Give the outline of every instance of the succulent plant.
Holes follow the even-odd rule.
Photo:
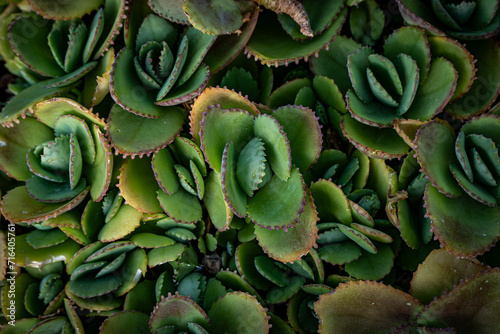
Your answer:
[[[455,38],[471,40],[478,39],[485,39],[494,35],[500,30],[500,14],[498,11],[498,1],[491,1],[487,2],[479,1],[456,2],[452,1],[432,1],[406,0],[398,0],[398,5],[401,13],[406,22],[412,25],[420,26],[426,29],[433,35],[449,35]]]
[[[386,18],[384,13],[377,2],[373,0],[367,0],[365,1],[355,1],[355,5],[351,7],[349,17],[349,24],[352,35],[356,40],[365,45],[373,45],[381,37],[383,29],[385,25]]]
[[[417,159],[427,177],[430,181],[425,192],[425,203],[435,234],[448,249],[458,254],[479,254],[483,253],[496,242],[500,231],[497,224],[499,211],[497,185],[499,176],[498,171],[497,134],[500,120],[494,115],[485,115],[473,119],[463,125],[457,135],[447,122],[438,120],[432,121],[424,125],[418,130],[414,142]],[[445,158],[445,163],[437,164],[433,161],[438,153]],[[482,224],[479,230],[475,225],[479,220]],[[453,221],[454,229],[447,227]],[[470,220],[467,215],[475,218]],[[482,218],[478,220],[479,214]]]
[[[101,130],[106,124],[95,115],[75,102],[64,98],[55,99],[37,103],[34,113],[38,121],[31,118],[24,119],[21,124],[13,128],[4,130],[7,141],[3,149],[3,160],[2,167],[8,174],[26,182],[24,186],[17,187],[4,196],[2,203],[2,214],[13,222],[38,222],[63,213],[77,206],[90,193],[93,200],[99,201],[104,197],[109,185],[113,163],[110,148]],[[19,147],[15,138],[19,130],[36,132],[38,134],[30,140],[31,147],[27,147],[25,142]],[[28,163],[17,163],[25,158]],[[17,153],[12,154],[11,148]]]
[[[35,103],[52,96],[60,94],[75,87],[80,79],[87,74],[97,65],[97,61],[108,49],[113,42],[122,24],[123,15],[125,10],[125,0],[107,0],[104,6],[95,12],[91,21],[87,24],[80,17],[99,6],[102,1],[89,1],[86,6],[81,8],[62,4],[51,6],[46,3],[36,1],[30,2],[34,9],[44,17],[35,14],[27,13],[20,14],[13,18],[8,29],[7,37],[16,58],[13,62],[20,61],[25,68],[19,73],[28,81],[29,87],[18,93],[2,111],[1,124],[7,126],[15,122],[20,115],[24,115]],[[55,21],[46,18],[60,19]]]

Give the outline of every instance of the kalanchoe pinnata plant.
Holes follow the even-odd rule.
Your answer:
[[[94,13],[90,22],[86,23],[76,15],[71,14],[62,18],[70,20],[53,21],[32,13],[19,14],[12,21],[8,29],[7,37],[13,52],[19,60],[38,76],[32,79],[29,87],[22,91],[3,109],[0,121],[3,126],[9,125],[21,115],[24,115],[33,104],[47,98],[71,89],[75,87],[80,79],[90,72],[97,64],[97,60],[107,51],[121,28],[125,6],[125,0],[107,0],[104,7],[99,9]],[[93,1],[88,3],[92,9],[97,2]],[[59,4],[54,7],[64,10]],[[51,8],[44,3],[43,7]]]
[[[355,5],[351,5],[349,16],[349,24],[352,35],[356,40],[365,45],[374,45],[376,41],[380,38],[385,24],[386,18],[378,3],[374,0],[355,1]]]
[[[4,130],[7,141],[4,147],[2,168],[9,174],[26,181],[25,185],[13,189],[2,199],[2,214],[13,222],[38,222],[70,210],[82,202],[89,192],[93,200],[100,201],[106,193],[110,182],[113,162],[109,145],[102,132],[105,122],[74,101],[63,98],[55,98],[36,105],[34,112],[38,122],[28,118],[16,127]],[[9,147],[18,147],[15,136],[19,129],[38,132],[31,143],[32,147],[22,146],[12,154]],[[21,165],[15,164],[21,160],[23,155],[26,162]]]
[[[460,39],[472,40],[477,39],[485,39],[495,35],[500,29],[500,17],[499,4],[498,0],[488,1],[475,0],[467,1],[461,1],[437,0],[433,1],[417,0],[397,0],[400,11],[405,21],[409,24],[422,27],[429,31],[431,35],[449,35],[455,38]]]
[[[500,174],[500,163],[498,151],[500,120],[497,115],[484,115],[473,119],[461,126],[457,136],[448,122],[437,120],[432,121],[424,125],[418,130],[414,142],[416,157],[430,183],[427,187],[425,193],[426,208],[436,235],[446,248],[457,254],[475,255],[483,253],[497,241],[500,230],[498,222],[500,212],[498,186]],[[435,163],[436,155],[443,159],[441,163]],[[449,228],[452,223],[454,228]]]

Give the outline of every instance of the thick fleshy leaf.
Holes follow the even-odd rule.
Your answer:
[[[10,44],[17,56],[31,69],[45,76],[52,77],[58,77],[62,76],[66,73],[57,63],[53,57],[47,42],[47,37],[50,31],[50,26],[47,21],[39,16],[27,14],[19,17],[11,23],[8,34]],[[30,30],[29,34],[25,33]],[[37,26],[37,29],[32,28]]]
[[[472,277],[462,282],[447,294],[427,305],[418,316],[417,322],[420,324],[435,327],[451,327],[458,328],[466,332],[485,333],[495,332],[497,327],[498,312],[498,301],[500,288],[500,273],[498,268],[494,268]]]
[[[477,77],[472,84],[468,92],[464,94],[461,98],[454,101],[447,106],[445,110],[454,116],[465,119],[480,113],[488,109],[496,98],[498,96],[500,84],[500,68],[499,64],[496,60],[500,55],[500,47],[498,43],[491,39],[481,41],[468,41],[467,45],[467,49],[474,57],[477,61],[475,64],[477,71],[475,75]]]
[[[182,4],[183,9],[191,24],[198,30],[211,35],[221,35],[234,33],[240,28],[243,23],[243,17],[239,7],[234,1],[228,0],[215,0],[210,3],[198,0],[184,0]]]
[[[349,55],[347,64],[349,71],[349,76],[356,96],[360,99],[360,103],[370,103],[374,97],[371,88],[367,79],[367,70],[370,66],[369,57],[375,52],[369,47],[362,47],[350,55]]]
[[[106,295],[106,294],[116,290],[121,285],[122,281],[120,277],[112,275],[106,275],[106,276],[99,278],[84,277],[72,279],[68,284],[68,290],[76,296],[84,299]]]
[[[161,88],[156,96],[156,101],[163,100],[172,88],[177,81],[182,70],[185,64],[188,53],[188,48],[189,42],[186,36],[184,36],[181,41],[178,49],[174,66],[168,77],[164,82]]]
[[[265,64],[278,66],[284,64],[306,58],[318,52],[329,44],[340,30],[347,16],[347,10],[344,8],[339,14],[331,25],[320,34],[304,41],[296,41],[285,32],[275,18],[275,13],[265,12],[260,15],[258,23],[246,47],[246,53],[254,56],[258,60]]]
[[[293,227],[300,220],[300,215],[304,210],[304,206],[306,203],[306,196],[305,185],[302,176],[296,167],[293,167],[288,181],[283,181],[275,175],[268,183],[257,192],[255,196],[250,198],[248,202],[247,212],[250,219],[260,226],[269,229],[275,229]]]
[[[208,87],[196,100],[192,107],[190,115],[190,131],[195,143],[200,143],[200,137],[199,133],[200,129],[200,123],[207,108],[208,107],[215,104],[220,105],[222,109],[238,108],[247,111],[253,115],[258,115],[259,111],[254,104],[240,94],[225,88],[212,87]]]
[[[219,35],[211,47],[203,60],[204,63],[208,65],[212,74],[217,72],[233,61],[237,56],[241,52],[251,36],[255,28],[260,10],[256,7],[247,22],[246,21],[239,30],[242,32],[228,35]]]
[[[99,127],[93,123],[92,130],[93,137],[96,144],[96,155],[94,161],[88,170],[86,176],[90,184],[90,194],[92,199],[98,202],[102,200],[108,190],[112,175],[113,167],[113,160],[111,152],[111,148],[107,140]]]
[[[124,332],[131,331],[135,333],[142,334],[150,334],[148,327],[149,319],[148,315],[140,312],[130,311],[125,311],[114,314],[106,319],[102,324],[100,328],[100,333],[104,334],[108,334],[120,332]]]
[[[351,114],[351,116],[360,122],[375,127],[388,127],[396,117],[396,111],[392,108],[381,103],[376,100],[364,103],[354,91],[349,90],[346,98],[347,108]]]
[[[403,156],[409,151],[409,147],[397,133],[396,131],[390,128],[378,128],[369,126],[359,122],[348,114],[345,114],[342,119],[341,125],[343,133],[356,148],[372,158],[379,159],[390,159]]]
[[[186,223],[194,223],[202,219],[202,209],[198,198],[190,194],[182,188],[179,188],[176,192],[171,195],[160,190],[162,189],[157,190],[157,197],[163,210],[173,219],[177,222]]]
[[[46,18],[57,20],[65,20],[83,16],[98,8],[102,4],[103,0],[93,0],[86,2],[83,4],[69,3],[65,1],[32,0],[30,0],[29,3],[33,10],[39,14]]]
[[[204,328],[209,328],[210,326],[209,318],[205,312],[193,301],[186,297],[177,294],[161,300],[155,307],[150,317],[149,324],[149,329],[153,332],[165,326],[175,326],[178,330],[187,331],[189,323],[195,323],[200,325]]]
[[[442,111],[445,106],[450,100],[454,93],[457,82],[458,74],[454,68],[452,63],[443,58],[438,58],[432,60],[428,76],[426,81],[422,83],[417,92],[414,100],[405,116],[408,118],[418,119],[422,121],[428,120]]]
[[[310,186],[311,193],[318,211],[318,215],[321,221],[332,222],[339,222],[347,225],[352,222],[351,210],[347,199],[341,188],[332,182],[323,179],[316,182]]]
[[[221,173],[221,183],[225,201],[234,213],[239,217],[244,217],[247,210],[247,196],[241,187],[238,182],[236,166],[236,160],[234,146],[234,142],[230,141],[226,145],[223,151]]]
[[[63,135],[68,135],[69,137],[72,133],[76,137],[82,153],[83,161],[90,164],[94,162],[96,153],[95,150],[95,146],[93,138],[89,128],[85,121],[76,117],[72,115],[64,115],[59,118],[56,122],[54,128],[54,133],[56,137]]]
[[[176,192],[180,185],[179,180],[174,168],[175,161],[170,152],[167,148],[165,148],[160,150],[154,154],[151,162],[155,177],[156,180],[163,191],[170,194]]]
[[[236,249],[235,256],[235,261],[239,274],[245,277],[248,282],[257,288],[263,290],[268,290],[272,285],[267,279],[262,276],[256,268],[254,263],[254,259],[260,256],[265,256],[264,252],[257,244],[250,242],[240,244]]]
[[[234,143],[236,153],[239,154],[242,148],[244,143],[248,142],[253,136],[254,128],[253,130],[254,116],[243,110],[235,109],[225,110],[219,106],[213,106],[205,111],[201,124],[200,134],[201,146],[203,152],[206,160],[209,164],[217,173],[221,173],[222,159],[224,148],[231,139]]]
[[[426,257],[425,261],[420,264],[415,272],[411,282],[410,294],[425,304],[429,304],[435,297],[439,297],[445,293],[451,291],[455,285],[459,284],[461,279],[472,276],[486,269],[486,267],[477,261],[468,259],[458,258],[444,249],[434,250]]]
[[[68,237],[59,229],[55,228],[50,230],[42,231],[44,230],[34,230],[28,233],[27,234],[26,241],[31,247],[35,249],[49,247],[64,242]]]
[[[374,280],[380,280],[389,274],[394,264],[394,254],[390,246],[383,244],[377,244],[377,254],[372,254],[364,252],[361,257],[345,265],[346,272],[351,276],[359,279]]]
[[[70,299],[77,305],[83,308],[96,311],[107,311],[115,309],[121,306],[123,302],[123,299],[116,297],[112,294],[108,294],[101,296],[97,297],[83,298],[75,295],[69,288],[69,284],[67,284],[65,288],[65,292],[69,299]]]
[[[205,180],[205,187],[206,193],[203,199],[203,201],[210,217],[212,223],[216,228],[217,230],[222,231],[226,230],[228,228],[233,216],[233,213],[225,201],[220,179],[220,176],[215,172],[213,170]]]
[[[452,99],[454,100],[460,97],[468,91],[473,84],[475,73],[474,58],[463,45],[452,39],[444,37],[429,37],[429,43],[431,48],[431,52],[434,57],[443,57],[452,62],[455,69],[458,73],[457,85]]]
[[[372,333],[385,333],[403,324],[412,320],[422,307],[419,301],[397,289],[378,283],[360,281],[339,285],[333,293],[322,295],[314,305],[314,309],[320,321],[319,332],[327,334],[341,332]]]
[[[284,132],[283,128],[276,119],[268,115],[263,114],[258,116],[255,120],[254,125],[254,132],[255,136],[260,138],[264,141],[267,158],[274,173],[283,181],[285,181],[289,178],[291,170],[291,151],[289,142],[285,132]]]
[[[29,150],[35,146],[54,138],[52,129],[37,121],[33,118],[26,118],[14,127],[10,128],[0,127],[0,140],[4,144],[0,146],[0,169],[7,173],[11,177],[21,181],[27,179],[32,175],[26,163],[26,156]],[[23,135],[30,132],[30,136]]]
[[[33,223],[48,219],[56,216],[72,209],[82,202],[88,193],[88,188],[78,194],[78,196],[73,197],[71,200],[59,203],[54,203],[40,202],[30,197],[24,186],[20,186],[11,190],[3,197],[1,210],[5,218],[14,223],[23,222]]]
[[[158,118],[147,118],[135,115],[125,110],[116,104],[111,110],[108,122],[108,134],[113,146],[122,154],[127,155],[136,155],[149,154],[165,147],[172,142],[182,129],[185,115],[185,111],[177,107],[164,107],[162,115]]]
[[[144,157],[141,159],[129,159],[125,160],[120,170],[120,181],[118,186],[122,195],[127,203],[132,206],[140,212],[152,214],[155,213],[162,212],[162,210],[157,199],[156,192],[158,188],[158,184],[151,168],[151,159]]]
[[[243,148],[236,162],[236,177],[241,188],[249,196],[253,196],[255,190],[257,190],[265,175],[266,161],[265,157],[264,144],[259,137],[255,137]]]
[[[318,236],[318,230],[316,226],[318,220],[316,209],[311,195],[307,191],[306,200],[306,204],[297,224],[286,232],[283,229],[271,230],[258,226],[255,227],[255,234],[259,244],[268,255],[275,260],[286,263],[295,261],[306,255],[315,244]]]
[[[321,75],[333,79],[336,84],[342,93],[345,94],[352,85],[349,76],[347,65],[348,56],[361,47],[362,46],[350,38],[339,35],[329,44],[328,48],[320,51],[317,58],[313,57],[310,58],[312,72],[316,75]]]
[[[184,251],[185,247],[182,243],[178,243],[166,246],[153,249],[148,253],[147,262],[149,267],[152,268],[159,265],[169,262],[174,261],[179,258]]]
[[[72,256],[80,249],[80,245],[68,238],[62,243],[48,247],[35,249],[27,243],[27,234],[16,236],[16,253],[14,261],[18,265],[23,267],[26,266],[34,267],[39,269],[43,268],[43,266],[53,262],[64,261],[66,264]],[[57,253],[57,257],[53,255]]]
[[[312,82],[307,78],[296,78],[285,83],[279,87],[273,90],[267,102],[268,106],[273,109],[276,109],[282,106],[290,105],[294,104],[295,99],[299,92],[306,88],[310,88]]]
[[[272,115],[280,124],[285,132],[290,145],[292,162],[296,166],[303,172],[309,169],[318,159],[322,145],[322,136],[320,126],[314,112],[310,109],[293,106],[285,106],[274,111]]]
[[[290,284],[284,287],[276,286],[269,290],[266,296],[266,301],[272,304],[277,304],[282,303],[287,301],[295,295],[303,286],[306,281],[306,278],[300,276],[292,277]]]
[[[212,322],[212,330],[216,332],[223,332],[225,331],[239,333],[269,333],[269,320],[265,310],[255,297],[243,292],[235,291],[228,293],[216,301],[212,306],[208,314]],[[244,313],[246,319],[253,319],[248,323],[242,328],[240,319]]]
[[[37,200],[50,203],[58,203],[70,200],[76,197],[80,194],[88,189],[86,180],[82,178],[76,186],[72,189],[70,182],[60,183],[51,182],[33,175],[31,178],[26,181],[26,191],[29,195],[31,197]]]
[[[430,179],[431,183],[441,191],[449,196],[460,196],[463,192],[453,177],[449,169],[449,163],[454,162],[458,164],[454,149],[455,139],[455,135],[450,125],[443,121],[436,120],[423,125],[418,131],[414,143],[414,147],[418,161],[426,175]]]
[[[136,72],[133,64],[134,60],[134,53],[129,48],[123,48],[118,54],[113,64],[111,73],[110,92],[114,99],[121,107],[130,112],[147,117],[158,118],[165,114],[165,108],[156,105],[157,97],[157,90],[149,90],[137,83],[141,82]],[[127,78],[126,80],[119,78]]]
[[[361,248],[354,243],[350,241],[346,241],[344,242],[338,242],[323,246],[318,250],[322,260],[327,262],[333,265],[342,265],[354,261],[362,255]]]
[[[124,204],[120,208],[117,214],[103,226],[100,231],[98,237],[99,240],[105,242],[109,242],[117,240],[121,238],[135,230],[140,224],[140,220],[143,214],[130,205]]]
[[[416,61],[419,69],[420,81],[423,82],[426,80],[430,65],[431,57],[429,44],[426,36],[424,30],[417,27],[403,27],[393,32],[386,40],[384,46],[384,55],[392,61],[396,63],[396,57],[402,53],[409,56]]]
[[[500,232],[500,224],[497,224],[500,219],[500,207],[488,207],[478,202],[465,194],[458,198],[450,198],[440,193],[434,186],[428,185],[425,194],[425,203],[435,234],[448,250],[457,255],[467,255],[474,256],[485,252],[498,240],[498,236]]]

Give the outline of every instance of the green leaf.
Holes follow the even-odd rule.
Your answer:
[[[259,226],[255,226],[255,234],[260,246],[264,249],[268,256],[277,261],[286,263],[296,261],[308,253],[315,244],[318,234],[318,230],[316,226],[317,221],[319,220],[314,205],[312,197],[309,192],[306,196],[306,204],[298,222],[294,227],[287,230],[281,229],[270,230]]]
[[[4,144],[0,146],[0,168],[11,177],[21,181],[28,179],[32,175],[26,163],[27,155],[28,151],[35,146],[54,138],[52,129],[30,117],[22,120],[14,128],[0,127],[0,141]],[[23,135],[30,132],[30,136]]]
[[[46,41],[50,31],[50,26],[48,21],[39,16],[27,14],[19,17],[12,22],[8,32],[8,36],[11,46],[16,54],[31,69],[45,76],[52,77],[60,77],[67,73],[60,67],[54,59],[51,51]],[[26,32],[30,32],[28,35]]]
[[[268,11],[261,14],[257,25],[246,47],[248,53],[265,64],[278,66],[293,61],[306,58],[314,54],[327,46],[335,37],[342,27],[347,15],[347,10],[345,7],[338,15],[332,24],[320,34],[304,41],[295,41],[283,30],[279,23],[275,18],[275,14]]]
[[[347,66],[348,56],[361,47],[362,46],[350,38],[339,35],[329,45],[328,50],[325,49],[320,51],[317,58],[311,56],[311,70],[316,75],[321,75],[333,79],[335,83],[344,95],[352,85],[350,80]]]
[[[27,234],[26,241],[31,247],[35,249],[44,248],[59,244],[63,242],[68,238],[60,229],[55,228],[50,230],[45,231],[39,230],[34,230],[28,233]]]
[[[384,46],[384,55],[392,61],[396,63],[396,57],[401,53],[409,56],[416,61],[419,71],[421,82],[425,82],[429,70],[431,59],[430,49],[427,38],[423,30],[417,27],[403,27],[393,32],[386,40]]]
[[[451,127],[447,122],[435,120],[423,125],[418,131],[414,143],[414,147],[418,161],[426,175],[431,181],[433,185],[449,196],[460,196],[462,192],[452,175],[449,169],[449,163],[453,162],[457,163],[457,159],[454,151],[455,136]]]
[[[272,115],[279,123],[286,134],[290,146],[292,163],[300,169],[302,173],[309,169],[317,160],[321,151],[322,143],[322,135],[319,123],[313,112],[309,109],[293,106],[284,106],[274,111]],[[312,82],[318,84],[321,80],[319,76]]]
[[[165,148],[160,150],[153,155],[152,162],[152,166],[155,176],[156,180],[163,191],[170,194],[176,192],[179,187],[179,180],[175,171],[174,166],[175,162],[174,159],[167,148]]]
[[[117,104],[111,110],[108,125],[109,136],[113,146],[122,154],[129,155],[138,155],[152,153],[168,145],[173,141],[180,131],[184,122],[185,112],[183,109],[176,107],[163,107],[163,114],[158,118],[147,118],[135,115],[125,110]]]
[[[264,143],[266,151],[267,159],[269,162],[274,173],[283,181],[285,181],[289,178],[291,169],[291,151],[288,139],[282,127],[275,119],[268,115],[263,114],[258,116],[255,120],[254,125],[254,132],[255,136],[261,138]]]
[[[354,261],[362,255],[361,248],[351,241],[346,241],[344,242],[335,243],[323,246],[319,249],[319,253],[322,260],[327,262],[333,265],[342,265]]]
[[[487,333],[496,330],[497,312],[497,303],[499,295],[500,275],[498,268],[493,268],[466,280],[445,295],[426,306],[419,315],[417,320],[418,324],[423,324],[434,327],[442,327],[451,326],[466,331],[471,331],[479,333]]]
[[[314,309],[319,319],[319,332],[329,333],[340,332],[373,333],[385,333],[412,320],[415,315],[421,310],[422,306],[419,301],[404,293],[394,288],[379,283],[371,282],[359,281],[339,285],[333,293],[322,295],[314,305]],[[356,318],[356,322],[351,320]]]
[[[468,259],[458,258],[444,249],[433,250],[418,267],[412,279],[411,284],[410,294],[425,304],[431,303],[434,298],[439,297],[445,293],[451,291],[455,285],[458,285],[462,279],[475,275],[486,269],[486,266]]]
[[[237,155],[240,152],[244,144],[254,137],[253,132],[254,117],[246,111],[238,109],[225,110],[221,107],[213,106],[205,111],[201,125],[200,133],[201,147],[207,161],[213,170],[220,174],[221,170],[223,152],[227,142],[233,140]]]
[[[435,234],[448,250],[457,255],[470,255],[474,256],[485,252],[497,241],[497,236],[500,232],[500,225],[496,223],[500,220],[500,207],[488,207],[478,202],[465,194],[458,198],[449,198],[442,194],[434,187],[428,185],[425,194],[425,203]]]
[[[151,214],[161,212],[163,211],[159,204],[156,192],[158,188],[158,184],[151,168],[151,159],[144,157],[141,159],[126,159],[123,164],[120,171],[120,180],[118,186],[122,195],[126,202],[137,210],[143,213],[147,213]]]
[[[257,190],[265,175],[265,164],[266,162],[264,148],[264,144],[259,137],[255,137],[243,148],[238,158],[236,165],[236,175],[238,183],[244,192],[249,196],[253,196],[255,190]],[[245,206],[245,214],[246,212],[246,204]]]
[[[274,229],[293,227],[298,222],[300,215],[303,211],[306,200],[305,186],[301,175],[297,168],[292,168],[292,171],[287,181],[283,181],[275,175],[268,183],[257,192],[255,196],[251,197],[248,202],[247,212],[249,217],[258,225],[265,228]]]
[[[112,315],[105,320],[102,324],[100,328],[100,333],[104,334],[108,334],[115,333],[119,331],[123,332],[132,331],[139,334],[149,334],[148,323],[149,319],[148,315],[140,312],[132,311],[124,311]]]
[[[233,33],[240,28],[243,23],[243,16],[237,3],[231,0],[214,0],[210,3],[198,0],[187,0],[182,2],[182,6],[189,21],[196,29],[211,35],[223,35]]]
[[[347,199],[341,188],[332,182],[323,179],[313,183],[310,187],[311,193],[314,199],[314,203],[317,208],[320,221],[326,221],[339,222],[346,225],[352,222],[351,210]]]
[[[121,238],[135,230],[140,224],[140,220],[142,216],[142,213],[131,206],[127,204],[123,204],[120,208],[116,215],[107,222],[101,229],[98,235],[98,240],[105,242],[109,242],[117,240]]]
[[[351,276],[364,280],[380,280],[389,274],[394,264],[394,254],[390,246],[383,244],[377,244],[378,254],[372,254],[363,252],[362,256],[352,262],[346,264],[345,267],[346,272]]]
[[[458,76],[457,72],[454,68],[452,63],[443,58],[432,59],[430,70],[429,69],[427,80],[420,85],[414,100],[408,111],[405,115],[405,117],[414,119],[425,120],[432,118],[443,110],[445,106],[450,100],[454,93]]]
[[[391,159],[397,157],[401,157],[409,151],[409,147],[397,133],[396,131],[391,128],[376,128],[359,122],[348,114],[343,116],[341,124],[343,133],[357,149],[372,158],[379,159]]]
[[[235,291],[228,293],[216,301],[212,306],[208,314],[212,322],[212,330],[216,332],[222,332],[226,331],[230,332],[247,333],[264,333],[268,331],[269,324],[265,309],[263,307],[256,298],[244,292]],[[242,327],[241,325],[240,318],[242,314],[245,314],[247,318],[253,320]]]
[[[184,252],[185,246],[181,243],[177,243],[175,244],[166,246],[153,249],[148,253],[147,262],[149,267],[152,268],[159,265],[169,262],[174,261]]]
[[[186,297],[176,295],[164,299],[156,306],[151,315],[149,323],[149,328],[151,332],[153,332],[165,326],[174,326],[181,331],[187,331],[189,322],[199,324],[204,328],[210,328],[209,319],[205,312],[194,302]]]
[[[173,219],[178,222],[189,223],[194,223],[202,219],[202,209],[198,198],[186,192],[183,188],[179,188],[176,192],[171,195],[164,192],[161,189],[157,190],[157,197],[163,210]]]
[[[233,216],[233,213],[225,201],[220,179],[220,176],[214,171],[212,171],[205,180],[205,187],[206,193],[203,199],[203,201],[207,210],[213,225],[215,226],[217,230],[222,231],[226,230],[228,228]]]
[[[78,197],[88,189],[86,187],[87,183],[83,177],[78,184],[72,190],[69,183],[54,183],[35,176],[32,177],[26,181],[26,192],[34,198],[40,201],[52,203],[58,203],[68,201]]]
[[[244,276],[247,281],[251,284],[257,288],[261,290],[268,290],[273,284],[260,274],[256,267],[253,260],[260,256],[265,256],[264,251],[256,244],[251,242],[247,242],[239,245],[236,249],[235,256],[235,260],[238,271],[240,275]]]

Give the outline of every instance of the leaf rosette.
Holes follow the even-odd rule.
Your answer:
[[[423,125],[417,132],[414,142],[417,159],[430,183],[425,192],[426,207],[436,234],[442,243],[453,252],[461,254],[476,254],[483,253],[497,241],[499,231],[498,218],[500,213],[499,196],[500,159],[498,152],[500,121],[497,115],[484,115],[473,119],[463,125],[457,135],[447,122],[436,120]],[[453,230],[445,227],[453,221]],[[441,162],[435,162],[438,155]],[[475,225],[480,221],[481,225]],[[480,212],[481,218],[477,217]]]
[[[74,101],[63,98],[57,98],[36,104],[34,113],[39,122],[23,120],[23,129],[29,131],[43,130],[43,139],[38,136],[32,143],[32,147],[18,146],[15,136],[17,132],[15,127],[5,131],[5,135],[8,139],[8,145],[2,154],[12,152],[2,167],[11,175],[16,175],[18,179],[27,181],[25,186],[17,187],[4,196],[2,203],[2,211],[5,217],[14,222],[38,222],[70,210],[79,204],[89,192],[93,200],[100,201],[106,193],[110,182],[113,163],[110,147],[102,132],[105,123],[95,115]],[[20,166],[12,163],[24,155],[27,162]]]
[[[97,65],[97,61],[108,49],[117,35],[122,21],[125,8],[125,0],[107,0],[103,7],[99,8],[90,18],[81,18],[73,16],[66,20],[53,21],[32,13],[18,14],[9,25],[7,36],[11,48],[16,58],[11,61],[10,69],[15,70],[14,62],[18,60],[22,65],[30,70],[13,71],[24,78],[29,86],[18,93],[3,110],[1,122],[5,125],[9,125],[36,103],[44,99],[74,88],[80,80]],[[97,2],[93,1],[90,7],[94,7]]]
[[[399,9],[404,19],[408,24],[415,25],[422,27],[429,31],[433,35],[439,35],[441,36],[446,34],[458,39],[486,39],[496,34],[500,29],[500,17],[499,4],[498,0],[490,1],[472,0],[458,2],[460,1],[434,0],[430,1],[414,0],[398,0]]]
[[[306,199],[306,191],[300,170],[307,170],[316,161],[321,144],[321,136],[319,124],[310,109],[293,106],[288,106],[275,110],[272,115],[262,114],[255,116],[242,109],[224,109],[217,104],[207,109],[200,124],[201,147],[208,163],[220,177],[223,200],[236,216],[243,217],[247,215],[260,226],[269,229],[284,229],[295,226],[304,210]],[[294,117],[302,120],[308,126],[300,128],[290,120]],[[282,208],[276,211],[276,207]]]
[[[152,13],[144,18],[136,31],[129,30],[126,34],[135,36],[135,40],[129,39],[125,48],[120,51],[113,65],[111,76],[111,92],[115,101],[126,110],[141,116],[151,118],[159,118],[167,111],[163,106],[174,105],[188,101],[198,95],[205,86],[210,74],[207,66],[202,63],[203,58],[216,38],[188,26],[182,33],[179,26]]]

